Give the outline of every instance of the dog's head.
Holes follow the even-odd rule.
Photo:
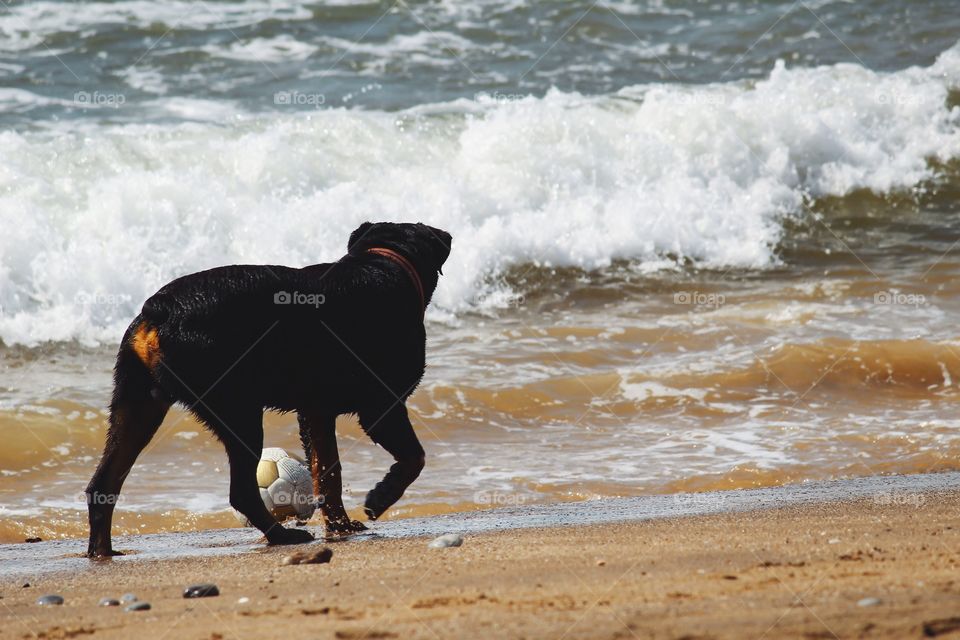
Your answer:
[[[452,236],[443,230],[420,223],[398,223],[382,222],[376,223],[364,222],[351,234],[348,243],[348,253],[353,256],[359,256],[371,248],[381,247],[393,250],[408,258],[418,269],[429,298],[436,286],[439,274],[442,274],[442,267],[449,255],[452,243]]]

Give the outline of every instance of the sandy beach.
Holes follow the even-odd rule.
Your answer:
[[[262,0],[19,0],[0,3],[0,639],[482,639],[960,638],[960,13],[957,0],[482,1]],[[254,495],[252,457],[260,457],[265,447],[315,460],[327,511],[377,515],[366,533],[295,547],[268,548],[260,536],[272,523],[259,506],[309,505],[306,471],[266,464]],[[100,523],[113,504],[112,543],[125,556],[93,562],[85,556],[90,518]],[[285,557],[326,549],[330,562],[290,565]],[[300,525],[322,536],[322,515],[302,509]],[[216,596],[185,600],[185,587],[217,584]],[[461,547],[427,547],[445,533],[462,536]],[[98,604],[129,593],[142,609]],[[94,550],[109,551],[103,529]]]
[[[302,638],[863,638],[960,637],[960,586],[957,575],[960,545],[960,491],[940,491],[786,506],[774,509],[592,526],[566,526],[469,534],[460,548],[431,549],[423,537],[326,543],[335,553],[330,564],[284,566],[281,561],[296,548],[258,548],[237,556],[91,563],[88,569],[4,577],[0,605],[0,635],[5,638]],[[96,605],[101,597],[118,597],[130,591],[151,604],[150,611],[132,613]],[[217,583],[222,595],[203,599],[182,599],[183,587],[200,582]],[[56,608],[35,605],[38,596],[51,593],[62,595],[66,603]]]

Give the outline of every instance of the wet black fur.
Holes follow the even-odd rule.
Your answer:
[[[171,403],[187,406],[225,445],[231,464],[231,504],[246,515],[274,542],[303,542],[302,531],[284,529],[264,520],[250,475],[263,444],[262,411],[297,411],[301,419],[301,436],[309,460],[316,434],[339,414],[356,413],[367,433],[399,461],[367,499],[367,515],[375,518],[394,502],[423,467],[423,452],[406,415],[405,402],[423,376],[425,367],[425,333],[419,297],[409,275],[392,259],[365,251],[378,246],[399,252],[416,267],[428,304],[450,250],[451,236],[444,231],[421,224],[365,223],[350,235],[347,254],[337,262],[300,268],[245,265],[221,267],[177,278],[148,299],[123,338],[115,368],[110,427],[103,459],[88,487],[91,533],[89,555],[112,555],[109,531],[114,502],[133,461],[155,432]],[[158,331],[159,362],[151,371],[133,351],[131,340],[142,323]],[[277,304],[277,295],[314,296],[314,304]]]

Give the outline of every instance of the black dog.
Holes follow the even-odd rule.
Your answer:
[[[365,513],[374,520],[398,500],[424,467],[424,453],[408,417],[405,403],[425,371],[425,334],[423,316],[450,250],[451,237],[447,232],[421,224],[365,223],[350,235],[347,255],[336,262],[297,269],[279,266],[227,266],[189,275],[167,284],[148,300],[123,337],[117,358],[105,452],[87,489],[90,531],[88,557],[115,556],[111,543],[111,517],[125,477],[175,401],[184,405],[223,442],[230,462],[230,503],[264,533],[270,544],[302,543],[314,539],[307,531],[279,527],[258,496],[255,472],[263,445],[262,414],[265,409],[296,412],[327,531],[342,532],[362,530],[365,525],[349,519],[342,504],[340,468],[334,421],[339,414],[356,413],[365,432],[397,460],[365,500]]]

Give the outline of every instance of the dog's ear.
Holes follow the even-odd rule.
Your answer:
[[[348,253],[352,252],[355,245],[357,243],[363,238],[373,225],[371,222],[364,222],[356,229],[350,235],[348,242]]]
[[[442,267],[449,256],[451,250],[452,240],[452,236],[446,231],[431,226],[423,225],[427,227],[430,251],[437,271],[442,275]]]

